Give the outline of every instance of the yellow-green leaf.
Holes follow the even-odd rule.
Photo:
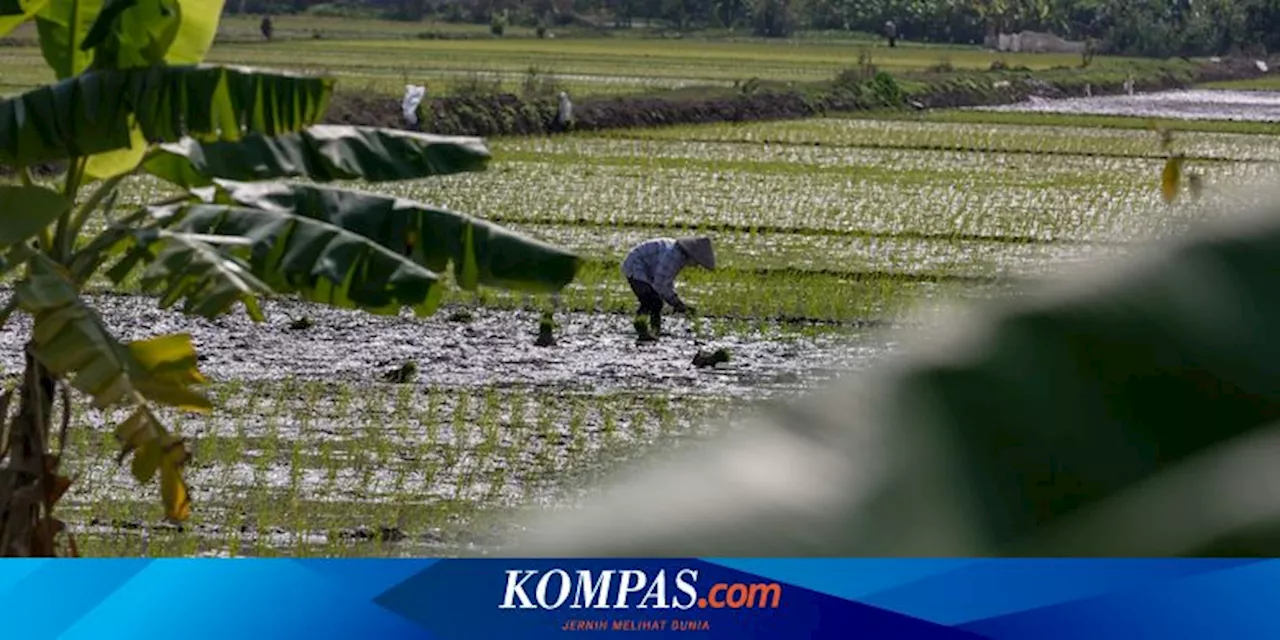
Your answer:
[[[147,147],[147,142],[140,128],[131,116],[130,132],[131,146],[90,156],[86,162],[85,173],[89,178],[97,180],[106,179],[131,172],[140,165],[146,153]]]
[[[129,351],[141,368],[148,372],[150,378],[187,384],[201,384],[207,381],[196,368],[197,355],[189,334],[170,334],[155,338],[131,342],[128,346]]]
[[[131,470],[133,476],[141,483],[145,484],[153,478],[161,463],[163,456],[163,450],[158,446],[145,445],[135,450]]]
[[[42,53],[49,66],[53,68],[56,77],[61,80],[75,76],[88,69],[92,62],[93,52],[80,49],[82,44],[92,28],[103,5],[103,0],[49,0],[36,15],[36,21]]]
[[[181,10],[176,0],[106,0],[80,46],[82,50],[93,51],[93,67],[97,69],[124,69],[162,64],[168,51],[177,37],[182,21]]]
[[[1185,161],[1183,156],[1179,155],[1170,158],[1166,163],[1162,173],[1161,188],[1163,200],[1167,203],[1171,203],[1176,199],[1181,180],[1182,167]]]
[[[116,428],[115,434],[122,447],[121,461],[132,452],[134,456],[130,471],[140,483],[147,484],[159,470],[161,495],[167,518],[179,522],[188,518],[191,510],[189,493],[182,476],[182,470],[189,457],[183,440],[170,434],[146,406],[139,406],[130,417]]]
[[[131,342],[127,347],[135,367],[131,372],[131,378],[134,388],[145,397],[159,403],[190,411],[207,412],[212,409],[212,404],[205,396],[190,389],[190,385],[208,382],[197,368],[197,355],[188,334],[171,334],[147,340]]]
[[[212,408],[212,403],[208,398],[189,387],[194,384],[202,384],[207,381],[196,368],[196,357],[187,335],[173,335],[152,340],[147,355],[139,357],[139,343],[130,343],[130,350],[135,356],[135,360],[150,359],[144,363],[140,363],[141,370],[132,376],[133,387],[145,397],[158,403],[193,412],[208,413]],[[155,352],[168,351],[160,354]]]
[[[182,522],[190,518],[191,506],[189,492],[181,473],[182,465],[186,461],[185,451],[180,448],[176,448],[166,453],[160,467],[160,482],[161,494],[167,518],[175,522]],[[180,459],[176,453],[183,453]]]
[[[212,410],[212,402],[205,396],[183,385],[170,382],[144,379],[134,380],[134,387],[145,397],[153,401],[176,408],[192,412],[207,413]]]
[[[7,9],[19,9],[15,12],[0,12],[0,37],[5,36],[21,24],[31,19],[47,4],[49,0],[15,0],[8,3]],[[0,2],[0,6],[7,3]]]
[[[118,425],[115,430],[115,436],[122,446],[122,457],[135,450],[150,440],[156,438],[155,425],[150,419],[150,414],[144,407],[140,407],[123,422]]]
[[[181,10],[175,0],[145,0],[121,16],[119,48],[116,68],[140,67],[164,63],[166,54],[179,34],[182,19]]]
[[[195,64],[202,62],[215,38],[225,0],[176,0],[181,12],[181,24],[176,38],[170,47],[165,57],[165,62],[172,65]]]

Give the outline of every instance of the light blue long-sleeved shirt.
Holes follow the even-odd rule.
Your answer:
[[[673,238],[657,238],[637,245],[628,254],[622,264],[622,271],[626,277],[647,283],[653,287],[663,299],[674,306],[679,306],[681,302],[674,289],[674,281],[681,270],[689,263],[690,259],[677,245]]]

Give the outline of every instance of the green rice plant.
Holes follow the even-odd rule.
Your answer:
[[[234,435],[229,439],[228,458],[234,461],[244,460],[246,453],[246,445],[248,438],[248,427],[246,423],[248,411],[237,413],[234,418]]]
[[[671,435],[675,422],[670,398],[664,395],[654,395],[645,398],[644,405],[647,412],[654,416],[658,424],[658,438],[663,439]]]
[[[634,445],[644,446],[648,444],[652,441],[649,424],[651,420],[656,420],[656,416],[648,412],[641,406],[632,410],[627,426],[627,431],[630,443]]]
[[[562,405],[563,397],[558,394],[549,394],[541,397],[541,401],[536,403],[537,410],[536,429],[543,442],[541,453],[545,454],[551,452],[551,445],[559,439],[560,433],[559,428],[561,420],[558,419],[563,416]]]
[[[397,389],[394,407],[391,415],[396,421],[397,429],[397,435],[403,439],[408,436],[401,430],[411,411],[415,394],[417,391],[414,387],[402,386]]]
[[[260,391],[260,384],[248,384],[249,393],[248,393],[243,407],[244,413],[250,414],[254,414],[260,411],[258,404],[262,399],[262,394]]]
[[[339,470],[339,464],[335,454],[335,443],[330,438],[323,438],[320,442],[320,456],[319,465],[325,474],[324,483],[319,492],[322,495],[333,495],[337,489],[337,477]]]
[[[295,439],[290,444],[290,450],[288,466],[289,477],[285,497],[285,504],[289,512],[297,514],[298,504],[301,497],[303,472],[305,467],[302,451],[302,441]]]
[[[470,395],[466,393],[458,393],[452,419],[452,444],[443,446],[445,456],[441,466],[446,469],[460,469],[459,464],[466,460],[467,466],[460,475],[454,487],[453,499],[459,499],[461,494],[470,482],[470,470],[475,460],[466,458],[466,453],[470,446],[469,413]]]
[[[600,435],[604,446],[608,447],[617,444],[613,441],[618,437],[618,428],[617,421],[612,402],[600,402],[599,408],[601,423],[601,430]]]
[[[230,556],[235,557],[241,555],[242,549],[242,533],[244,522],[243,512],[237,509],[228,509],[226,512],[226,521],[223,526],[225,532],[227,547],[227,552]]]
[[[339,531],[330,526],[324,532],[324,549],[321,555],[328,557],[339,557],[343,555],[341,546],[342,542]]]
[[[237,378],[233,378],[222,382],[214,387],[214,391],[219,405],[229,410],[232,410],[234,403],[244,392],[245,382]]]
[[[334,410],[337,415],[347,414],[350,409],[352,398],[351,389],[344,385],[340,385],[337,389],[334,404]]]
[[[571,460],[583,452],[586,447],[585,423],[587,411],[585,403],[579,398],[575,397],[571,404],[570,415],[568,423],[569,439],[570,443],[568,453]]]
[[[497,450],[499,443],[500,430],[502,426],[500,419],[503,398],[496,389],[488,388],[485,392],[478,423],[481,441],[476,449],[477,454],[483,459],[491,455]]]
[[[455,394],[455,403],[452,415],[452,445],[451,449],[455,457],[446,463],[450,466],[456,461],[456,457],[462,454],[470,445],[470,413],[471,395],[463,390]]]
[[[480,504],[499,504],[503,502],[511,467],[504,458],[507,456],[502,456],[490,459],[491,470],[484,474],[488,489],[480,499]]]

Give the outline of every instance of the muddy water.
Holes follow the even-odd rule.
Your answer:
[[[164,419],[191,441],[195,456],[187,471],[197,514],[180,529],[157,522],[155,486],[141,486],[114,460],[117,449],[108,434],[124,415],[79,408],[69,458],[87,481],[77,484],[63,501],[63,516],[91,555],[398,555],[449,555],[493,552],[512,533],[511,524],[486,521],[507,509],[560,499],[617,462],[720,428],[720,419],[765,398],[815,387],[844,370],[862,369],[894,349],[886,331],[797,331],[795,326],[709,322],[696,334],[688,319],[672,315],[663,325],[671,333],[657,344],[637,346],[629,316],[560,312],[556,346],[535,347],[538,312],[474,308],[469,322],[453,318],[458,308],[444,308],[431,318],[381,317],[282,300],[264,304],[269,320],[255,324],[241,313],[210,322],[157,308],[154,298],[91,294],[90,301],[113,331],[126,340],[176,332],[190,332],[202,356],[201,369],[216,382],[241,381],[219,390],[219,409],[210,415],[179,417],[163,411]],[[30,319],[15,316],[0,332],[0,365],[7,376],[18,373]],[[382,375],[410,359],[418,362],[417,387],[384,385]],[[732,361],[712,369],[692,366],[695,351],[730,348]],[[311,326],[296,329],[295,321],[305,316]]]
[[[1179,90],[1146,94],[1107,96],[1053,100],[1039,99],[1016,104],[976,108],[980,110],[1147,117],[1196,120],[1229,120],[1280,123],[1280,91]]]
[[[454,309],[442,309],[429,318],[385,317],[284,300],[266,303],[267,322],[255,323],[241,313],[209,321],[158,308],[154,299],[139,296],[97,295],[89,298],[110,328],[126,341],[179,331],[190,333],[202,358],[201,369],[213,380],[278,380],[287,377],[375,383],[382,382],[382,375],[412,360],[417,364],[416,384],[438,386],[508,385],[546,387],[586,393],[644,389],[652,392],[689,393],[728,396],[758,396],[762,390],[794,390],[809,387],[846,369],[861,369],[887,351],[892,343],[873,332],[821,332],[806,336],[791,326],[770,325],[742,327],[706,320],[698,337],[687,318],[669,315],[663,329],[671,334],[656,344],[637,345],[630,316],[562,312],[557,315],[556,346],[535,347],[539,313],[521,310],[470,309],[470,321],[452,320]],[[0,332],[0,365],[9,376],[20,371],[22,344],[29,334],[30,320],[15,316]],[[714,369],[693,367],[692,358],[699,349],[729,348],[733,360]],[[294,322],[305,317],[312,322],[306,329],[293,328]]]

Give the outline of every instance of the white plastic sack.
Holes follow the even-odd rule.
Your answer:
[[[1255,62],[1257,67],[1261,72],[1266,73],[1270,70],[1266,62],[1261,60],[1256,60]]]
[[[403,115],[407,123],[411,126],[416,126],[418,122],[418,108],[425,96],[426,90],[425,86],[411,85],[406,85],[405,95],[402,104]]]

